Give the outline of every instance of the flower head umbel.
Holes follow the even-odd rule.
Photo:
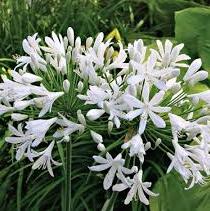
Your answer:
[[[153,49],[144,45],[143,40],[137,40],[125,46],[120,42],[115,44],[109,39],[105,41],[103,33],[99,33],[96,38],[88,37],[83,44],[82,39],[76,36],[73,29],[69,26],[66,36],[58,35],[55,32],[41,40],[37,33],[23,40],[23,49],[27,56],[22,56],[17,59],[17,66],[7,75],[1,75],[0,92],[0,115],[11,116],[6,142],[12,144],[16,150],[16,157],[17,161],[27,158],[32,164],[32,169],[46,168],[52,177],[53,175],[52,165],[60,166],[59,162],[53,160],[54,156],[59,160],[75,163],[78,163],[79,158],[85,159],[82,165],[76,171],[87,171],[88,161],[87,157],[93,156],[95,163],[89,169],[95,172],[100,172],[100,179],[103,178],[103,186],[105,190],[122,191],[129,188],[129,192],[123,203],[128,204],[133,200],[137,199],[146,205],[150,204],[147,196],[158,196],[150,190],[152,183],[142,181],[147,174],[143,174],[148,164],[148,160],[162,167],[161,159],[166,153],[171,162],[167,171],[176,170],[190,188],[197,184],[205,184],[206,178],[210,173],[210,118],[209,113],[210,103],[210,90],[194,93],[190,88],[208,77],[208,73],[200,69],[202,65],[201,59],[197,59],[189,65],[186,61],[190,59],[188,55],[180,53],[184,44],[179,44],[173,47],[173,43],[167,39],[164,44],[157,40],[157,48]],[[64,171],[70,171],[72,165],[64,165]],[[157,148],[158,156],[153,156]],[[104,178],[102,172],[106,172]],[[78,175],[85,175],[84,172]]]
[[[45,169],[46,167],[51,176],[54,176],[51,164],[51,161],[54,165],[58,166],[62,164],[58,162],[54,160],[53,161],[52,155],[52,151],[55,143],[53,140],[50,144],[44,151],[40,152],[39,151],[39,155],[41,155],[34,163],[32,167],[33,170],[42,168]]]

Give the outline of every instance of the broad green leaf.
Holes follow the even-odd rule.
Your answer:
[[[210,205],[209,201],[210,195],[210,184],[208,184],[204,186],[196,186],[191,189],[187,190],[185,190],[186,184],[183,183],[183,181],[180,176],[175,173],[170,173],[160,178],[155,185],[153,189],[154,192],[161,194],[157,197],[151,197],[150,200],[150,210],[153,211],[209,211],[210,209]]]
[[[182,42],[184,43],[186,48],[188,49],[188,53],[193,57],[201,57],[201,58],[203,62],[203,66],[205,69],[210,71],[210,8],[189,8],[184,10],[176,12],[175,15],[175,33],[177,41]]]

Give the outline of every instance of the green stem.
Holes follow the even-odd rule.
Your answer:
[[[65,193],[66,197],[65,198],[66,204],[65,209],[66,207],[66,211],[70,211],[71,209],[71,165],[72,161],[71,163],[72,157],[72,146],[71,139],[68,143],[67,141],[66,159],[66,175],[65,179],[66,195]]]

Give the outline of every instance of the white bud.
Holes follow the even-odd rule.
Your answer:
[[[36,107],[41,108],[43,107],[43,102],[44,104],[43,99],[44,98],[39,97],[41,98],[34,98],[33,100]]]
[[[187,120],[189,120],[193,118],[193,114],[195,113],[191,112],[190,112],[187,117]]]
[[[67,30],[67,35],[69,42],[71,46],[74,46],[74,31],[70,26]]]
[[[155,143],[155,148],[159,146],[161,143],[162,142],[160,138],[157,138],[157,139]]]
[[[78,83],[77,90],[80,94],[81,93],[83,89],[84,85],[82,81],[79,81]]]
[[[66,93],[70,92],[69,91],[70,85],[70,83],[68,79],[65,79],[63,82],[63,88]]]
[[[84,116],[81,112],[81,110],[77,110],[77,117],[79,121],[82,125],[86,126],[86,121]]]
[[[105,112],[103,109],[92,109],[88,111],[86,115],[86,116],[89,120],[93,121],[97,119],[102,116]]]
[[[138,171],[138,167],[136,166],[134,166],[130,169],[135,173],[139,172]]]
[[[66,62],[69,63],[71,59],[72,53],[71,55],[71,51],[68,51],[66,55]]]
[[[131,143],[129,142],[131,141],[127,142],[123,144],[122,144],[121,148],[124,149],[128,149],[126,148],[130,147]]]
[[[11,119],[14,121],[21,121],[28,118],[28,115],[21,114],[17,113],[13,113],[11,116]]]
[[[91,130],[91,132],[90,130],[91,136],[94,142],[98,143],[98,144],[103,142],[103,137],[99,134]]]
[[[114,125],[112,121],[109,121],[108,124],[108,131],[110,134],[113,128],[113,124]]]
[[[70,136],[66,135],[63,137],[63,141],[65,142],[69,142],[70,140]]]
[[[31,105],[35,104],[33,102],[33,100],[29,100],[27,101],[16,101],[14,104],[15,109],[19,110],[23,110],[30,105]]]
[[[22,76],[22,78],[23,82],[28,83],[32,83],[37,82],[42,80],[42,78],[33,74],[29,73],[24,73]]]
[[[75,47],[79,49],[80,47],[81,49],[81,38],[79,37],[77,37],[75,41]]]
[[[101,31],[97,36],[94,43],[93,48],[95,50],[97,50],[102,41],[103,41],[104,35]]]
[[[102,152],[104,152],[106,149],[104,145],[105,144],[100,143],[97,145],[97,149]]]
[[[93,42],[93,38],[92,37],[88,37],[86,40],[86,49],[90,48]]]
[[[65,36],[63,40],[64,41],[64,45],[65,51],[68,47],[68,38]]]
[[[107,50],[106,59],[107,60],[109,60],[112,56],[114,52],[114,48],[112,47],[111,47]]]
[[[151,142],[147,142],[144,147],[145,148],[145,152],[146,151],[151,148]]]

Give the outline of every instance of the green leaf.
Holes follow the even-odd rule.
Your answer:
[[[189,8],[175,13],[175,33],[177,41],[182,42],[184,43],[189,52],[188,53],[193,57],[201,57],[201,58],[203,62],[203,66],[205,69],[210,71],[210,8]]]
[[[151,197],[150,200],[150,210],[153,211],[179,211],[177,210],[184,211],[209,211],[210,209],[209,196],[210,198],[210,184],[208,184],[204,186],[196,186],[191,189],[187,190],[183,189],[187,186],[183,182],[183,181],[179,175],[175,173],[170,173],[160,178],[153,188],[153,192],[161,194],[157,197]]]

